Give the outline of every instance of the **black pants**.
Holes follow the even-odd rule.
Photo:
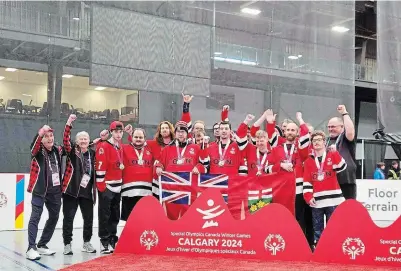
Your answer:
[[[296,219],[298,222],[303,232],[305,232],[305,206],[306,204],[302,194],[297,194],[295,200],[295,209]]]
[[[311,248],[314,244],[314,230],[313,226],[312,209],[309,205],[305,203],[304,220],[305,218],[305,232],[304,232],[309,245]]]
[[[122,205],[121,216],[121,220],[126,221],[127,221],[133,209],[137,203],[142,197],[143,196],[137,196],[135,197],[122,197]]]
[[[66,194],[63,194],[63,233],[64,245],[70,244],[72,240],[73,232],[73,222],[79,205],[83,219],[83,242],[89,242],[92,236],[93,220],[93,201],[89,199],[83,198],[75,198]]]
[[[51,238],[53,234],[58,221],[61,205],[61,193],[57,193],[47,194],[44,198],[36,195],[32,194],[32,199],[31,203],[32,205],[32,209],[30,218],[28,226],[28,241],[29,243],[28,250],[31,248],[36,248],[36,241],[38,230],[38,226],[43,210],[43,206],[45,205],[49,215],[48,219],[43,230],[42,235],[37,245],[38,247],[42,247],[47,245]]]
[[[120,218],[120,205],[121,197],[120,193],[115,193],[107,189],[103,192],[98,192],[99,197],[98,210],[99,231],[99,235],[101,243],[106,247],[110,244],[118,242],[117,231],[117,226],[119,222]]]
[[[356,184],[350,184],[346,183],[348,184],[340,184],[340,189],[341,187],[342,193],[343,195],[346,200],[349,199],[356,199],[357,193],[357,191]]]

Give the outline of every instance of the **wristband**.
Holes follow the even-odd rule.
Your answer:
[[[342,116],[349,115],[349,113],[345,113],[343,114],[342,115]]]

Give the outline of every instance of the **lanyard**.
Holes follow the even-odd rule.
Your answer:
[[[91,162],[91,157],[89,149],[87,150],[88,152],[88,166],[87,164],[85,168],[85,166],[86,160],[85,162],[84,156],[82,152],[80,152],[82,168],[85,172],[87,168],[88,170],[88,175],[91,176],[91,171],[92,167]]]
[[[226,152],[227,151],[230,144],[230,142],[227,143],[224,149],[224,153],[222,150],[222,144],[220,141],[219,146],[219,151],[220,161],[223,161],[225,156]]]
[[[187,143],[186,145],[182,150],[180,154],[179,149],[179,143],[177,139],[176,142],[176,146],[177,156],[178,160],[182,160],[187,146],[189,145]]]
[[[284,150],[286,158],[286,159],[288,162],[292,162],[292,158],[295,148],[295,144],[292,144],[290,151],[288,151],[287,145],[288,144],[284,143]]]
[[[50,171],[53,173],[58,173],[58,170],[55,172],[53,172],[53,169],[51,163],[50,159],[51,160],[49,156],[48,155],[48,160]],[[53,154],[55,158],[56,168],[58,169],[58,162],[56,154],[53,152]]]
[[[323,170],[324,163],[326,158],[326,154],[328,153],[324,152],[322,156],[322,161],[320,164],[318,158],[319,157],[315,156],[315,161],[318,171],[319,174],[322,174]]]
[[[336,140],[335,144],[337,149],[338,149],[338,142],[339,144],[341,133],[336,139]],[[326,143],[326,150],[328,148],[331,140],[330,139],[329,137]]]
[[[258,148],[256,149],[257,161],[258,169],[260,170],[263,166],[267,157],[267,151],[263,156],[262,161],[260,161],[260,152]]]

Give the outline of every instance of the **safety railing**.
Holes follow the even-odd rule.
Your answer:
[[[43,34],[56,37],[60,37],[79,40],[83,39],[84,40],[89,38],[90,34],[89,12],[86,12],[82,18],[77,18],[66,16],[62,16],[58,14],[52,14],[42,10],[12,5],[5,1],[1,1],[0,4],[0,28],[9,30],[13,30],[21,32],[39,34]]]

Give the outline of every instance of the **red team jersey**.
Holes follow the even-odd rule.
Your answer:
[[[205,151],[201,149],[199,145],[193,144],[187,144],[183,147],[180,146],[176,147],[176,139],[171,144],[165,147],[162,151],[160,159],[156,165],[156,167],[162,167],[164,171],[175,172],[191,172],[196,165],[200,173],[206,173],[206,170],[203,164],[206,159]],[[178,161],[179,155],[182,155],[182,165]]]
[[[123,181],[121,193],[123,197],[128,197],[143,196],[152,195],[152,187],[154,158],[151,149],[145,145],[141,150],[137,150],[132,144],[127,144],[123,146],[124,162],[125,167],[123,171]]]
[[[247,169],[246,167],[244,154],[240,151],[238,146],[236,142],[230,141],[229,145],[222,146],[222,143],[214,144],[210,145],[207,150],[210,161],[210,167],[209,174],[220,174],[235,175],[239,173],[242,174],[247,174]],[[222,162],[220,161],[224,161],[224,164],[218,164]]]
[[[96,173],[96,184],[100,192],[104,192],[106,188],[113,192],[118,193],[121,191],[122,175],[123,170],[119,166],[123,163],[123,148],[118,148],[113,145],[110,141],[106,141],[98,143],[96,153],[96,161],[95,165]]]
[[[336,174],[346,169],[346,162],[337,151],[326,152],[320,159],[315,159],[313,154],[304,162],[304,177],[303,192],[305,200],[308,204],[314,197],[317,205],[313,208],[320,208],[337,206],[343,202],[344,198],[336,176]],[[322,163],[324,159],[321,171],[319,169]]]
[[[269,163],[268,164],[268,159],[270,155],[270,151],[268,150],[267,149],[266,153],[261,153],[256,146],[252,145],[253,144],[248,144],[245,151],[244,151],[247,158],[248,176],[256,176],[260,166],[260,168],[262,175],[266,175],[266,168],[268,167]]]

